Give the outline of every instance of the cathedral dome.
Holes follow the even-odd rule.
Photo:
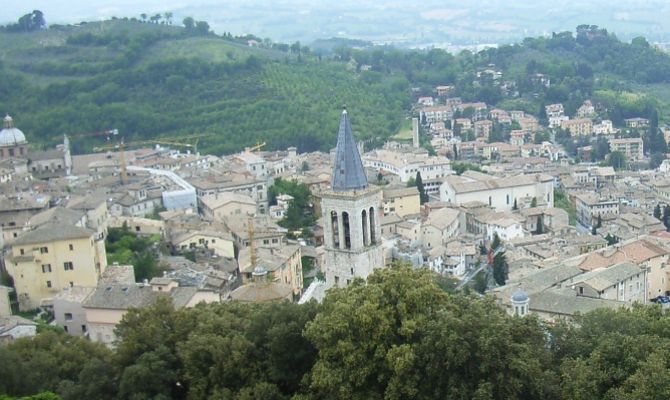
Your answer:
[[[14,127],[13,126],[13,120],[8,114],[4,119],[4,128],[0,132],[0,147],[6,147],[26,144],[26,140],[24,135],[22,131]]]

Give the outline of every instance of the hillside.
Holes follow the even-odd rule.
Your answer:
[[[382,140],[396,132],[409,99],[405,92],[386,90],[390,82],[363,83],[356,73],[348,71],[343,64],[320,60],[314,56],[251,47],[213,35],[197,35],[179,27],[116,20],[28,33],[0,33],[0,111],[13,114],[17,124],[33,143],[52,144],[60,134],[117,128],[128,142],[142,138],[173,137],[185,134],[214,134],[200,142],[200,149],[216,153],[232,152],[259,141],[267,141],[269,149],[296,145],[302,151],[327,150],[334,145],[339,112],[344,103],[350,108],[355,130],[361,138]],[[98,143],[77,141],[74,151],[81,151]]]
[[[330,57],[295,43],[290,46],[252,37],[219,36],[181,27],[126,20],[114,20],[74,26],[59,26],[29,33],[0,33],[0,111],[15,116],[16,123],[35,145],[53,145],[64,132],[71,134],[117,128],[128,142],[151,138],[172,138],[187,134],[208,134],[200,142],[200,150],[219,154],[233,152],[258,142],[267,142],[267,150],[296,145],[300,151],[328,150],[334,145],[339,111],[345,103],[350,110],[357,136],[377,145],[400,132],[411,109],[412,95],[432,95],[436,85],[454,85],[453,96],[460,96],[465,101],[480,101],[505,109],[521,109],[542,118],[543,105],[561,101],[570,116],[586,98],[597,102],[602,116],[621,126],[625,117],[650,116],[660,110],[660,120],[667,122],[670,112],[670,55],[651,46],[643,37],[628,43],[619,41],[615,35],[593,25],[579,25],[576,34],[564,32],[545,38],[527,38],[521,43],[473,53],[466,51],[453,55],[442,50],[410,51],[384,47],[357,49],[335,46]],[[86,151],[101,143],[90,140],[76,140],[74,152]],[[248,47],[247,38],[258,39],[262,47]],[[537,76],[549,78],[551,85],[539,83]]]

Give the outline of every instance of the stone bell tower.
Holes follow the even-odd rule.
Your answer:
[[[368,185],[367,178],[353,134],[347,112],[345,109],[341,115],[337,144],[330,189],[322,193],[322,211],[324,219],[325,274],[327,287],[345,287],[356,277],[366,278],[373,270],[384,266],[381,238],[380,218],[382,210],[382,194],[380,188]]]

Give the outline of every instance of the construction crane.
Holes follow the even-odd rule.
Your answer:
[[[266,142],[257,142],[255,146],[247,147],[245,147],[245,151],[248,152],[255,152],[260,150],[260,149],[266,145]]]
[[[120,175],[122,184],[128,183],[127,166],[125,158],[125,148],[130,146],[135,147],[147,145],[163,144],[169,146],[180,146],[189,148],[193,148],[195,153],[197,153],[197,147],[200,137],[212,136],[204,133],[203,135],[189,135],[178,138],[161,138],[154,140],[134,141],[128,144],[125,143],[123,138],[116,144],[110,144],[93,148],[94,151],[102,151],[117,150],[119,153]],[[185,140],[196,139],[193,144],[180,141],[180,139]],[[114,135],[118,135],[118,131],[113,129]]]
[[[126,185],[128,181],[126,161],[125,158],[125,145],[124,140],[122,137],[118,144],[112,144],[93,148],[94,151],[118,150],[119,155],[120,173],[121,183]]]
[[[108,130],[98,131],[70,134],[66,135],[70,138],[98,137],[104,136],[106,136],[108,141],[110,137],[114,136],[118,136],[118,130],[116,129],[110,129]]]

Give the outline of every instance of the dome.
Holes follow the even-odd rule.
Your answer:
[[[529,299],[528,295],[524,292],[523,291],[519,291],[515,293],[514,293],[511,298],[512,302],[516,302],[520,303],[528,301]]]
[[[26,140],[24,135],[22,131],[18,129],[13,127],[13,120],[8,114],[4,119],[4,128],[0,132],[0,147],[4,147],[20,145],[26,144]]]

